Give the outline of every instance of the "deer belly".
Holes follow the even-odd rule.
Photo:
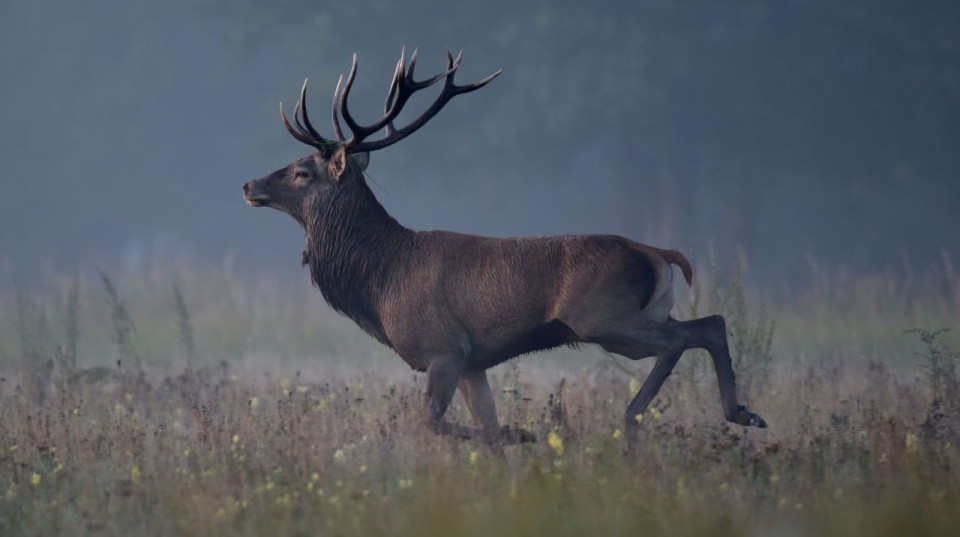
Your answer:
[[[550,349],[563,345],[577,343],[575,335],[565,323],[555,320],[545,324],[521,330],[500,330],[479,341],[474,342],[473,365],[481,367],[485,369],[491,367],[517,356],[533,352]]]

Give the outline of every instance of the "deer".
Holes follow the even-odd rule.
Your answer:
[[[502,73],[502,69],[473,84],[457,85],[453,79],[462,61],[462,51],[454,58],[447,48],[445,70],[422,81],[414,77],[417,51],[408,58],[402,50],[389,86],[382,118],[361,126],[352,116],[348,99],[358,70],[356,53],[345,82],[341,74],[334,92],[331,118],[335,139],[323,137],[311,123],[307,107],[305,79],[290,121],[280,103],[281,122],[292,137],[317,151],[242,187],[249,206],[274,208],[291,216],[304,229],[306,245],[301,262],[331,308],[354,321],[363,331],[394,351],[415,371],[426,373],[424,424],[435,434],[482,441],[502,457],[504,446],[537,441],[529,430],[499,424],[486,370],[517,356],[560,347],[593,344],[634,361],[655,356],[654,366],[624,413],[624,435],[630,440],[638,437],[641,418],[686,349],[706,349],[713,361],[725,420],[742,426],[766,428],[766,421],[739,402],[724,318],[720,314],[681,322],[670,315],[674,304],[672,265],[679,267],[688,285],[693,284],[693,270],[687,258],[677,251],[645,245],[617,235],[576,235],[512,238],[496,238],[445,231],[414,231],[398,223],[378,201],[364,178],[371,152],[391,146],[419,130],[454,97],[482,89]],[[439,94],[423,113],[399,129],[393,123],[413,94],[441,82]],[[471,427],[443,420],[455,391],[459,390],[475,424]],[[346,139],[340,119],[351,132]]]

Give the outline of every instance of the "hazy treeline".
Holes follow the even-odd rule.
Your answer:
[[[379,198],[400,221],[416,228],[445,228],[496,235],[614,232],[679,248],[704,261],[707,245],[747,250],[755,279],[779,283],[807,275],[804,256],[861,270],[898,268],[903,253],[922,265],[942,250],[960,251],[953,208],[960,197],[960,35],[954,30],[960,7],[954,3],[788,1],[504,2],[441,4],[421,0],[324,3],[305,0],[169,2],[16,2],[2,8],[0,40],[0,158],[4,164],[0,188],[0,260],[7,268],[120,258],[134,264],[155,252],[216,260],[236,251],[241,266],[266,267],[278,256],[293,271],[301,238],[291,221],[243,206],[238,186],[308,152],[281,130],[276,101],[292,106],[301,80],[309,75],[315,120],[322,127],[336,78],[358,51],[361,67],[353,101],[362,119],[378,114],[400,46],[419,47],[422,76],[442,67],[442,46],[465,49],[462,82],[504,68],[503,76],[483,92],[459,98],[418,135],[374,157],[370,170]]]

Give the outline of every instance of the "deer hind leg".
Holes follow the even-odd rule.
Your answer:
[[[584,338],[589,341],[598,343],[607,350],[634,360],[657,355],[657,362],[647,379],[628,407],[625,416],[625,430],[633,434],[627,437],[633,438],[640,427],[636,417],[643,414],[673,369],[683,352],[690,348],[705,348],[713,359],[718,381],[724,414],[727,420],[745,426],[767,427],[765,421],[740,403],[737,396],[735,377],[727,343],[725,322],[721,316],[713,316],[700,319],[681,322],[670,318],[664,323],[646,320],[640,321],[636,327],[608,332],[602,337]]]
[[[642,417],[651,402],[661,388],[666,378],[670,375],[683,352],[674,350],[658,355],[654,366],[638,392],[629,404],[625,412],[624,421],[625,433],[629,442],[637,440],[640,424],[639,418]]]
[[[605,350],[619,354],[633,360],[637,360],[651,356],[656,356],[655,365],[637,393],[627,407],[624,417],[624,428],[628,441],[633,442],[637,438],[640,424],[639,417],[643,415],[667,378],[671,373],[687,345],[683,333],[664,323],[645,321],[641,330],[627,332],[616,337],[607,337],[598,341]]]
[[[721,315],[714,315],[708,317],[686,321],[677,321],[670,319],[669,323],[682,329],[690,334],[692,347],[707,349],[712,359],[717,377],[723,410],[727,420],[744,426],[752,426],[766,429],[767,424],[759,415],[751,411],[744,405],[739,402],[737,392],[736,381],[728,346],[725,321]]]
[[[536,437],[530,432],[520,429],[513,429],[508,426],[500,427],[496,415],[495,406],[486,373],[485,371],[466,371],[461,374],[459,382],[459,389],[470,411],[476,425],[483,431],[486,442],[497,455],[503,456],[502,446],[521,443],[536,442]]]
[[[633,360],[637,360],[656,355],[656,363],[640,389],[626,409],[624,417],[625,434],[630,442],[634,441],[639,431],[638,417],[642,416],[673,370],[683,351],[690,347],[686,332],[671,324],[642,318],[638,321],[608,323],[600,334],[587,334],[583,339],[588,342],[600,344],[607,351],[618,354]]]

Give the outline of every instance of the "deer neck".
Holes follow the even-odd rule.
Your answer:
[[[361,183],[338,194],[333,199],[314,210],[305,223],[307,243],[303,262],[310,267],[312,281],[319,289],[328,303],[334,310],[351,318],[366,332],[385,344],[390,345],[384,332],[379,314],[382,304],[398,277],[398,272],[408,255],[414,232],[402,226],[383,208],[365,184]]]

